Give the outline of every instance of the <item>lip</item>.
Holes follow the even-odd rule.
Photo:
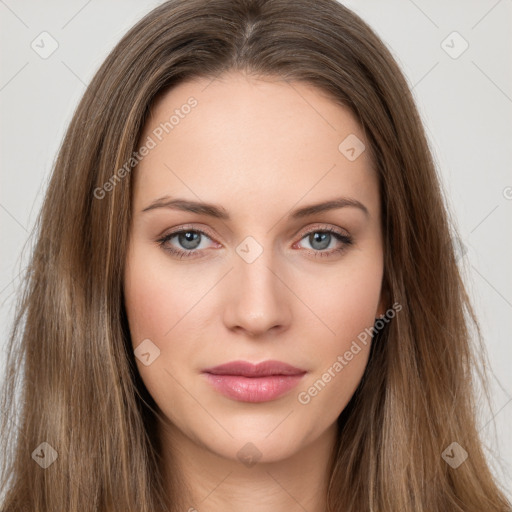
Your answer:
[[[238,401],[255,403],[274,400],[282,396],[295,387],[307,372],[283,362],[272,360],[268,360],[257,364],[244,361],[235,361],[203,370],[208,382],[219,392],[227,397]]]

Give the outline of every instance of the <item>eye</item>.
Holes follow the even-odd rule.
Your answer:
[[[211,238],[205,231],[183,227],[180,229],[168,234],[157,240],[158,244],[167,252],[180,258],[190,258],[201,257],[201,251],[207,248],[202,244],[205,239],[211,240]],[[331,227],[313,229],[303,234],[299,242],[306,238],[311,247],[307,251],[315,257],[326,257],[344,252],[353,242],[352,238]]]
[[[349,246],[353,244],[353,239],[348,235],[346,235],[331,227],[325,228],[317,228],[309,231],[302,235],[301,241],[306,239],[310,246],[310,252],[315,257],[326,257],[344,252]]]
[[[200,255],[198,250],[205,249],[205,248],[202,244],[204,238],[211,239],[204,231],[193,229],[183,228],[173,232],[157,240],[160,246],[166,251],[181,258],[186,257],[196,257]],[[170,244],[173,239],[175,239],[175,245]]]

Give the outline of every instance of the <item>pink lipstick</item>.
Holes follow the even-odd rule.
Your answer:
[[[239,401],[256,403],[274,400],[280,397],[295,387],[307,372],[303,370],[282,362],[273,360],[267,360],[258,364],[242,361],[235,361],[203,370],[209,382],[216,390],[229,398]]]

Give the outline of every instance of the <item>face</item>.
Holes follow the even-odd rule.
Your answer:
[[[381,294],[383,259],[378,183],[363,132],[353,116],[318,89],[304,83],[287,83],[276,78],[256,79],[233,73],[214,80],[187,81],[165,93],[155,104],[141,139],[141,160],[134,172],[133,218],[124,276],[125,304],[139,373],[170,429],[187,441],[225,458],[240,458],[245,450],[256,450],[261,461],[276,461],[290,456],[334,430],[336,421],[361,380],[369,356],[370,338],[361,336],[385,310]],[[213,368],[233,361],[250,363],[217,370]],[[271,360],[290,365],[264,363],[250,376],[253,365]],[[309,208],[326,202],[330,208]]]

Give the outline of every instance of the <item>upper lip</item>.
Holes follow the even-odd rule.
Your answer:
[[[204,373],[207,373],[219,375],[234,375],[248,377],[257,377],[277,375],[300,375],[306,373],[306,371],[295,367],[283,362],[272,360],[268,360],[255,364],[244,361],[233,361],[203,370]]]

